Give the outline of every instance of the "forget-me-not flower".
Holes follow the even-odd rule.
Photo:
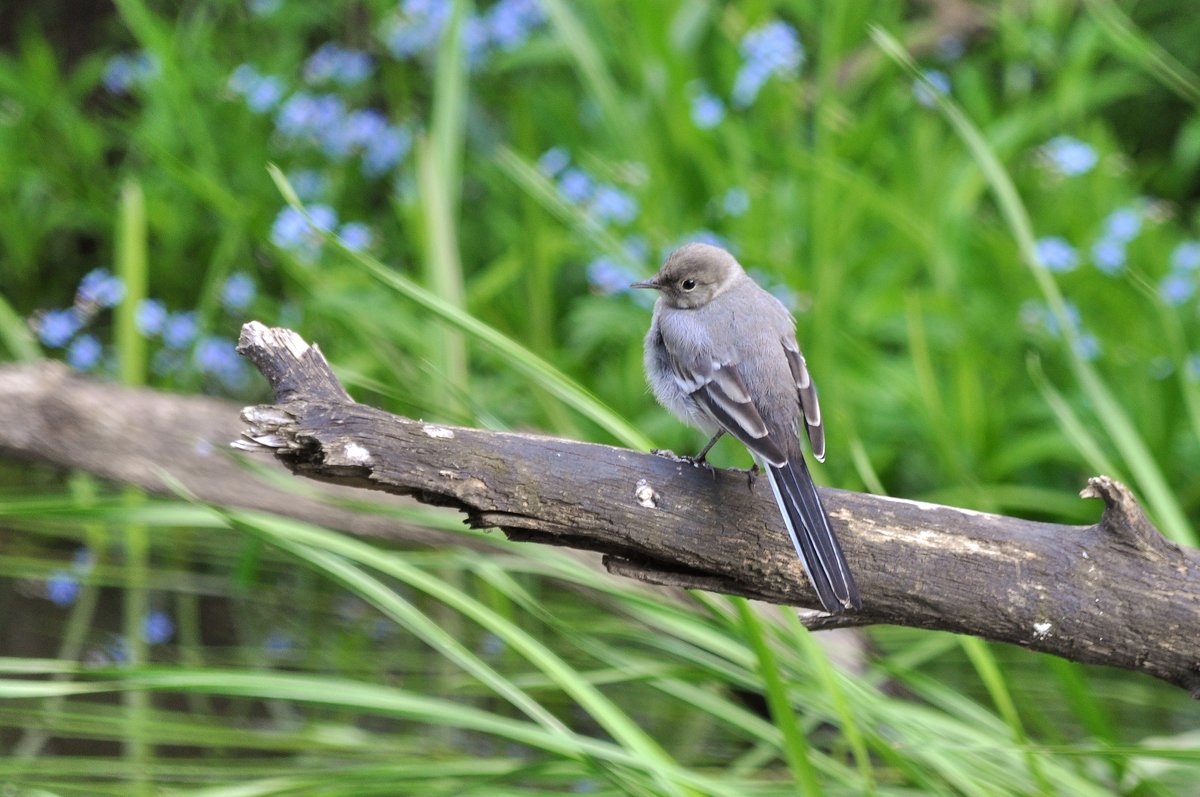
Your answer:
[[[55,348],[59,348],[66,345],[79,330],[83,324],[74,309],[55,309],[43,312],[36,322],[38,335],[43,344]]]
[[[236,272],[227,278],[222,288],[221,301],[226,310],[233,312],[245,310],[254,300],[257,294],[257,289],[253,278],[244,272]]]
[[[1052,139],[1042,146],[1041,153],[1052,168],[1064,176],[1070,177],[1085,174],[1093,169],[1098,161],[1098,156],[1094,148],[1080,140],[1069,136],[1061,135]]]
[[[1078,255],[1074,247],[1063,238],[1056,236],[1049,236],[1038,239],[1036,243],[1036,251],[1038,258],[1045,267],[1051,271],[1063,273],[1074,270],[1078,264]]]
[[[66,353],[67,362],[74,368],[81,371],[88,371],[95,367],[99,362],[103,351],[102,346],[96,337],[90,334],[84,334],[74,339],[69,346]]]
[[[732,94],[734,104],[743,109],[753,103],[762,87],[770,77],[794,74],[803,62],[805,54],[795,29],[789,24],[776,20],[757,27],[746,33],[738,47],[743,61],[736,76]]]
[[[105,308],[115,307],[124,298],[126,290],[122,279],[110,273],[106,268],[96,268],[85,275],[77,288],[76,297],[77,304],[86,305],[94,305]]]
[[[691,98],[691,118],[696,127],[702,130],[707,130],[716,127],[725,117],[725,106],[721,99],[710,92],[702,91]]]
[[[369,78],[374,70],[374,62],[370,55],[361,51],[344,48],[334,43],[326,43],[309,56],[304,65],[304,79],[311,84],[318,84],[332,82],[342,86],[352,86],[360,84]]]
[[[918,103],[924,107],[929,108],[936,107],[937,95],[948,95],[951,89],[949,78],[944,72],[934,69],[921,70],[924,80],[913,80],[913,93]]]
[[[1172,270],[1181,272],[1197,270],[1200,266],[1200,241],[1192,240],[1180,242],[1172,251],[1170,257],[1170,265]]]
[[[545,151],[539,158],[537,162],[538,169],[547,177],[555,177],[570,164],[570,157],[566,150],[560,146],[555,146]]]

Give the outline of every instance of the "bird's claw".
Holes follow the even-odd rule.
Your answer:
[[[757,477],[760,472],[758,464],[754,463],[751,468],[746,471],[748,489],[752,492]]]
[[[662,457],[678,463],[686,463],[696,467],[713,470],[713,467],[703,458],[697,458],[686,455],[679,455],[672,451],[665,449],[652,449],[651,454]]]

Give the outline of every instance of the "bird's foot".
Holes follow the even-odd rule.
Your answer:
[[[750,469],[746,470],[747,478],[747,483],[748,489],[752,492],[756,480],[760,472],[758,464],[754,463]]]
[[[665,449],[652,449],[651,453],[678,463],[686,463],[696,467],[710,470],[714,470],[712,466],[702,457],[694,457],[686,455],[680,455]]]

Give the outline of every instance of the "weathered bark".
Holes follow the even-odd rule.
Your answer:
[[[251,323],[244,327],[238,349],[264,373],[276,391],[278,404],[246,408],[242,417],[250,425],[238,447],[271,452],[295,473],[315,479],[415,496],[421,501],[460,508],[474,527],[500,527],[510,538],[602,552],[610,571],[649,582],[735,594],[781,604],[817,606],[764,482],[749,483],[743,471],[716,471],[674,458],[528,434],[500,433],[408,420],[350,401],[320,353],[291,332]],[[1099,524],[1083,527],[1050,524],[826,488],[821,492],[866,604],[862,613],[809,620],[817,628],[883,623],[960,632],[1055,654],[1075,661],[1105,664],[1144,672],[1200,694],[1200,553],[1171,544],[1151,525],[1126,488],[1108,477],[1095,477],[1082,494],[1106,502]]]
[[[171,493],[163,475],[172,477],[202,501],[272,512],[364,536],[381,537],[427,545],[463,544],[467,540],[460,535],[400,522],[390,510],[413,501],[395,495],[373,494],[370,500],[387,513],[383,515],[346,508],[338,503],[353,500],[361,505],[364,493],[344,486],[311,484],[301,489],[284,489],[257,475],[229,451],[228,444],[245,427],[237,420],[241,404],[211,397],[176,395],[148,389],[134,389],[77,374],[59,362],[0,365],[0,456],[84,471],[159,493]],[[255,464],[279,471],[275,478],[290,478],[281,465],[265,459]]]

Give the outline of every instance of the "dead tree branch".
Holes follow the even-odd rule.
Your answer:
[[[58,361],[0,365],[0,457],[78,470],[159,493],[171,493],[163,475],[170,476],[203,501],[276,513],[360,535],[428,545],[465,544],[464,536],[397,521],[394,507],[413,504],[411,499],[377,493],[370,498],[380,513],[362,512],[363,492],[335,485],[297,483],[289,490],[279,485],[280,480],[296,481],[277,463],[266,459],[258,463],[278,472],[273,478],[260,478],[229,452],[228,443],[244,429],[237,416],[241,404],[218,398],[174,394],[110,383],[76,373]],[[357,509],[344,506],[352,500]]]
[[[324,481],[415,496],[420,501],[462,509],[472,527],[500,527],[510,538],[601,552],[610,571],[653,583],[723,592],[783,604],[811,607],[817,605],[764,483],[749,485],[743,471],[715,471],[662,456],[529,434],[501,433],[409,420],[352,402],[317,349],[290,332],[253,323],[244,326],[238,349],[264,373],[276,391],[277,404],[246,408],[242,418],[250,425],[238,447],[271,452],[296,474]],[[936,505],[830,489],[821,492],[862,592],[865,608],[859,616],[817,619],[813,627],[882,623],[951,631],[1014,644],[1081,662],[1105,664],[1148,673],[1200,695],[1200,552],[1182,549],[1160,536],[1123,485],[1107,477],[1091,478],[1082,496],[1103,499],[1106,509],[1097,525],[1080,527],[1035,522]]]

